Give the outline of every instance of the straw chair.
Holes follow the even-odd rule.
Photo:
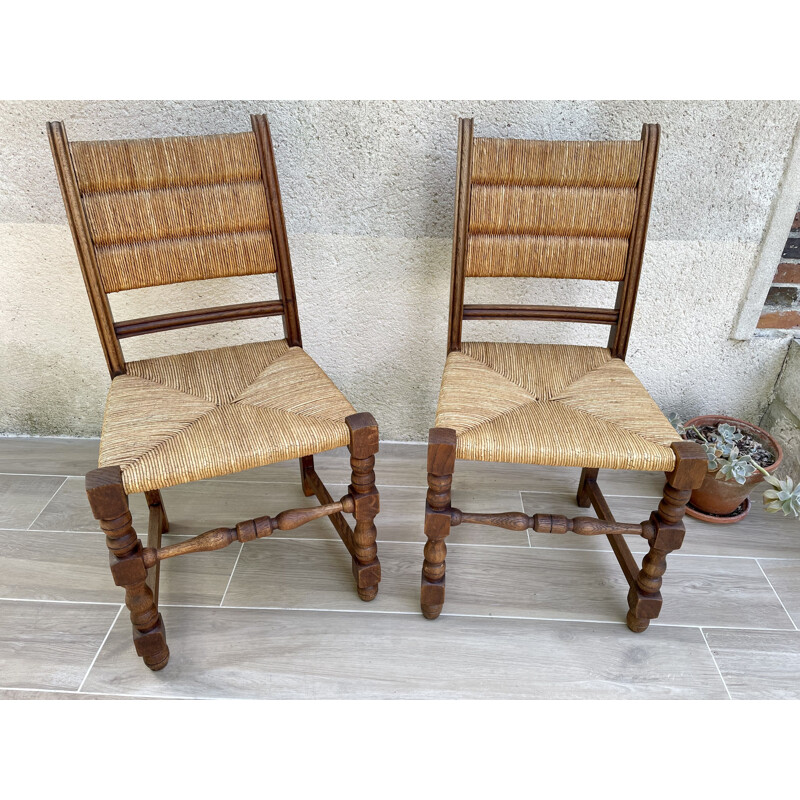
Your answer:
[[[642,262],[659,140],[659,125],[644,125],[640,141],[554,142],[473,137],[473,120],[463,118],[460,122],[448,348],[434,428],[430,429],[421,606],[426,618],[436,619],[444,605],[446,538],[452,526],[473,522],[521,531],[607,535],[629,585],[627,624],[634,632],[643,632],[662,607],[660,589],[668,553],[680,547],[684,536],[683,513],[692,489],[701,485],[708,463],[699,445],[681,440],[625,362]],[[582,467],[576,503],[583,507],[593,506],[599,518],[516,513],[472,514],[451,507],[451,485],[456,459]],[[614,309],[464,304],[465,278],[502,276],[582,279],[618,282],[617,300]],[[554,320],[610,325],[608,347],[462,341],[462,321],[491,319]],[[663,471],[668,474],[662,500],[648,520],[640,524],[616,523],[596,481],[600,468]],[[642,535],[650,548],[639,568],[622,534]]]
[[[374,518],[380,509],[373,468],[378,445],[378,428],[371,414],[357,412],[302,347],[293,278],[271,139],[266,116],[253,115],[252,131],[227,135],[136,140],[68,142],[63,123],[48,123],[48,131],[61,189],[90,302],[112,381],[105,410],[98,468],[86,476],[86,489],[93,513],[106,534],[114,583],[123,587],[133,626],[135,649],[153,671],[166,666],[169,656],[162,617],[158,610],[159,563],[180,554],[220,549],[235,541],[247,542],[327,515],[351,555],[358,595],[366,602],[376,597],[380,575]],[[159,489],[295,458],[299,459],[304,495],[316,495],[321,506],[290,510],[209,531],[177,544],[161,547],[161,534],[169,528]],[[186,281],[277,272],[278,299],[114,322],[107,293]],[[284,339],[126,362],[119,339],[189,326],[282,314]],[[335,503],[314,470],[313,454],[347,445],[353,477],[346,496]],[[144,491],[150,510],[147,545],[144,549],[132,525],[127,497]],[[354,514],[355,528],[351,529],[342,512]]]

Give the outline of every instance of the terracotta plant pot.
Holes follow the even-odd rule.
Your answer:
[[[731,515],[746,501],[754,487],[764,479],[758,471],[747,478],[744,484],[740,484],[733,480],[717,480],[716,475],[718,470],[708,472],[701,487],[692,492],[687,513],[703,520],[722,523],[736,521],[744,517],[749,510],[750,504],[732,520]],[[715,415],[697,416],[684,424],[686,428],[692,427],[714,426],[720,423],[728,423],[757,439],[767,450],[774,454],[775,460],[771,465],[765,468],[768,473],[773,473],[781,463],[783,455],[781,446],[767,431],[744,421],[724,416]]]

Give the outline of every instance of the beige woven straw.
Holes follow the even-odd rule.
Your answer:
[[[219,136],[89,142],[73,142],[70,147],[103,287],[108,292],[201,279],[274,272],[276,268],[269,227],[269,215],[254,134],[250,133]]]
[[[279,340],[183,354],[127,363],[128,373],[113,379],[107,402],[100,448],[100,466],[119,465],[127,493],[140,492],[213,477],[344,446],[349,443],[349,429],[343,420],[355,410],[315,362],[301,349]]]
[[[461,351],[451,352],[446,361],[435,425],[457,431],[457,457],[466,460],[515,462],[558,466],[669,471],[676,465],[670,443],[680,438],[626,363],[612,357],[606,348],[575,346],[464,342]]]
[[[476,138],[473,142],[466,277],[546,277],[620,281],[623,277],[636,202],[636,190],[641,166],[642,148],[641,141],[569,142]]]
[[[604,238],[553,236],[485,235],[472,235],[468,237],[467,274],[471,277],[536,277],[561,278],[593,276],[595,280],[619,281],[624,277],[628,245],[627,238]]]
[[[634,188],[638,181],[642,151],[642,141],[551,141],[476,137],[473,141],[472,182],[478,184],[500,184],[538,186],[572,186]]]

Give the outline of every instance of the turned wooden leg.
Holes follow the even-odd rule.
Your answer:
[[[379,494],[375,485],[374,454],[378,452],[379,444],[377,423],[370,413],[360,413],[347,417],[345,421],[350,429],[351,439],[349,447],[351,468],[351,483],[348,490],[354,504],[355,526],[352,539],[354,552],[352,564],[358,595],[363,601],[370,601],[377,595],[381,572],[377,554],[375,518],[379,511]]]
[[[169,656],[163,621],[157,610],[152,591],[147,584],[147,572],[142,555],[142,544],[133,528],[120,468],[115,466],[96,469],[86,475],[86,490],[92,511],[106,535],[106,540],[110,553],[110,567],[115,583],[125,589],[125,600],[134,629],[134,643],[137,653],[151,670],[159,670],[166,666]]]
[[[300,458],[300,464],[302,487],[305,496],[308,497],[313,496],[315,492],[314,488],[309,478],[309,473],[314,472],[314,465],[313,456],[310,455]]]
[[[455,461],[456,445],[456,431],[446,428],[432,428],[429,432],[428,455],[428,488],[425,512],[425,532],[427,539],[424,549],[424,558],[421,583],[421,607],[423,615],[429,619],[436,619],[442,611],[445,594],[446,547],[445,540],[450,531],[451,487]]]
[[[668,474],[662,499],[656,511],[650,515],[654,530],[649,551],[644,558],[634,586],[629,591],[628,600],[630,609],[627,615],[627,625],[633,632],[642,632],[647,629],[651,620],[659,615],[662,603],[660,590],[668,554],[681,546],[685,532],[683,520],[686,505],[693,489],[701,486],[707,470],[707,459],[703,450],[696,442],[681,441],[672,444],[676,457],[676,468]]]
[[[587,508],[591,506],[591,498],[587,491],[587,483],[596,482],[599,470],[595,468],[583,468],[581,473],[579,485],[576,498],[577,505],[581,507]]]

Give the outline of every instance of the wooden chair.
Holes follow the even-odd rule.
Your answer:
[[[660,612],[660,589],[668,553],[680,547],[684,536],[683,513],[692,489],[701,485],[708,464],[700,445],[681,440],[625,362],[644,249],[660,133],[659,125],[644,125],[640,141],[576,142],[473,138],[473,120],[460,120],[448,349],[434,428],[430,429],[421,606],[424,616],[434,620],[442,610],[445,593],[445,540],[454,525],[476,523],[523,531],[607,535],[629,585],[627,625],[641,633]],[[473,514],[451,507],[451,485],[456,459],[582,467],[576,503],[594,508],[599,518],[515,513]],[[618,282],[617,300],[614,309],[464,304],[464,278],[501,276],[582,279]],[[462,341],[462,321],[490,319],[555,320],[610,325],[608,347]],[[667,480],[661,502],[648,520],[639,524],[616,523],[598,485],[599,468],[666,471]],[[622,534],[641,534],[650,546],[639,569]]]
[[[365,601],[375,598],[380,578],[374,518],[380,509],[373,468],[378,445],[378,428],[371,414],[357,412],[302,347],[291,264],[270,133],[265,115],[253,115],[252,131],[227,135],[137,140],[68,142],[63,123],[48,123],[48,131],[61,189],[90,302],[112,380],[105,411],[98,468],[86,476],[86,489],[93,513],[106,533],[114,582],[123,587],[133,626],[136,651],[153,671],[166,666],[169,656],[162,617],[158,610],[159,562],[174,555],[220,549],[235,541],[247,542],[327,515],[351,555],[358,594]],[[161,547],[161,534],[169,528],[159,489],[298,457],[305,496],[317,495],[321,506],[290,510],[206,532],[186,541]],[[114,322],[107,293],[186,281],[277,272],[279,299]],[[204,324],[282,314],[286,338],[126,363],[119,343],[122,338]],[[335,503],[314,469],[313,454],[348,445],[353,479],[346,495]],[[132,525],[127,497],[144,491],[150,510],[147,545],[144,549]],[[356,527],[352,530],[341,512],[353,513]]]

